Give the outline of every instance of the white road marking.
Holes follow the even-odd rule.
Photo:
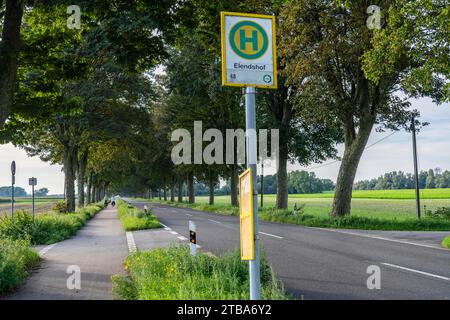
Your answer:
[[[177,235],[178,233],[175,231],[170,231],[171,234]]]
[[[404,240],[400,240],[371,235],[345,231],[323,228],[311,228],[313,229],[317,229],[332,232],[345,234],[363,237],[381,240],[399,243],[406,244],[423,247],[435,249],[448,251],[448,249],[443,248],[435,246],[417,243]]]
[[[160,222],[160,223],[164,228],[166,231],[171,231],[172,229]]]
[[[450,278],[438,275],[433,274],[426,272],[413,269],[400,266],[392,264],[386,263],[382,263],[380,264],[384,265],[399,269],[416,273],[432,277],[448,281],[450,281]]]
[[[129,252],[133,252],[137,250],[137,248],[135,242],[134,237],[132,232],[126,232],[127,243],[129,251]]]
[[[212,219],[208,219],[210,221],[218,224],[222,224],[220,223],[222,222],[218,221]]]
[[[192,215],[187,213],[186,214],[187,216],[192,217]]]
[[[182,241],[187,241],[188,239],[186,237],[182,236],[178,236],[177,238]]]
[[[58,244],[56,243],[49,245],[40,250],[38,254],[42,257],[43,256],[51,249]]]
[[[280,239],[283,239],[283,237],[275,235],[269,233],[261,232],[261,231],[258,233],[273,237]]]
[[[177,210],[173,209],[172,208],[172,212],[177,213]]]

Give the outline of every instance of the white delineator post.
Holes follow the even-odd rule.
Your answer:
[[[194,222],[193,221],[189,221],[189,229],[190,237],[189,242],[190,240],[190,253],[192,256],[196,256],[197,250],[196,231],[196,226]]]
[[[260,261],[259,238],[258,206],[257,189],[257,152],[256,129],[256,89],[253,87],[246,87],[245,98],[246,124],[247,154],[247,167],[252,169],[253,193],[253,205],[254,244],[254,259],[249,261],[250,293],[250,300],[260,300]]]

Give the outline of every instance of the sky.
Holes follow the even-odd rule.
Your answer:
[[[424,128],[417,134],[419,166],[419,171],[437,167],[450,170],[450,104],[436,105],[429,99],[423,99],[411,100],[412,108],[418,109],[421,114],[421,122],[430,122],[430,125]],[[16,161],[16,185],[24,188],[30,194],[32,189],[28,184],[28,178],[37,176],[38,182],[37,188],[47,187],[51,194],[62,194],[64,189],[64,177],[60,166],[43,162],[37,157],[28,157],[25,151],[10,144],[0,145],[0,186],[10,185],[11,181],[10,169],[11,161]],[[388,138],[365,150],[359,165],[356,176],[356,181],[377,177],[387,172],[398,170],[413,172],[413,164],[411,134],[403,131],[399,131]],[[318,177],[331,179],[336,181],[340,163],[330,160],[320,164],[313,164],[308,167],[303,167],[297,164],[288,165],[288,171],[301,170],[314,171]],[[368,146],[391,134],[391,132],[378,133],[373,131],[369,140]],[[275,174],[275,167],[271,168],[265,168],[264,174]],[[343,151],[343,145],[338,146],[340,156]]]

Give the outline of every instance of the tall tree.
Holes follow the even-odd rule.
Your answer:
[[[12,99],[16,83],[18,63],[18,59],[20,47],[20,31],[24,5],[24,1],[18,0],[5,0],[0,0],[0,21],[4,20],[1,28],[0,51],[0,130],[11,112]]]
[[[403,82],[408,71],[424,65],[406,53],[413,50],[409,43],[399,43],[402,54],[389,55],[389,70],[384,69],[384,63],[375,64],[366,55],[379,46],[376,35],[384,30],[371,29],[366,26],[368,1],[325,1],[301,0],[287,2],[282,15],[283,22],[282,26],[283,40],[280,52],[285,62],[289,81],[300,86],[313,117],[321,117],[328,115],[337,120],[344,136],[344,153],[339,171],[331,215],[342,216],[350,214],[351,206],[352,188],[357,168],[368,139],[375,125],[381,129],[385,128],[397,130],[401,127],[409,127],[410,118],[418,112],[408,110],[409,102],[399,97],[396,93],[407,90]],[[404,1],[380,1],[381,9],[387,24],[393,23],[390,11]],[[371,70],[365,70],[370,64]]]

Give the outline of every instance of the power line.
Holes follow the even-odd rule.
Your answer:
[[[396,131],[395,131],[390,134],[382,138],[377,141],[366,147],[365,148],[364,150],[366,150],[383,141],[387,139],[396,133],[398,132]],[[307,168],[307,170],[312,170],[324,167],[342,161],[340,160],[336,160],[334,161],[320,165],[311,168]]]

